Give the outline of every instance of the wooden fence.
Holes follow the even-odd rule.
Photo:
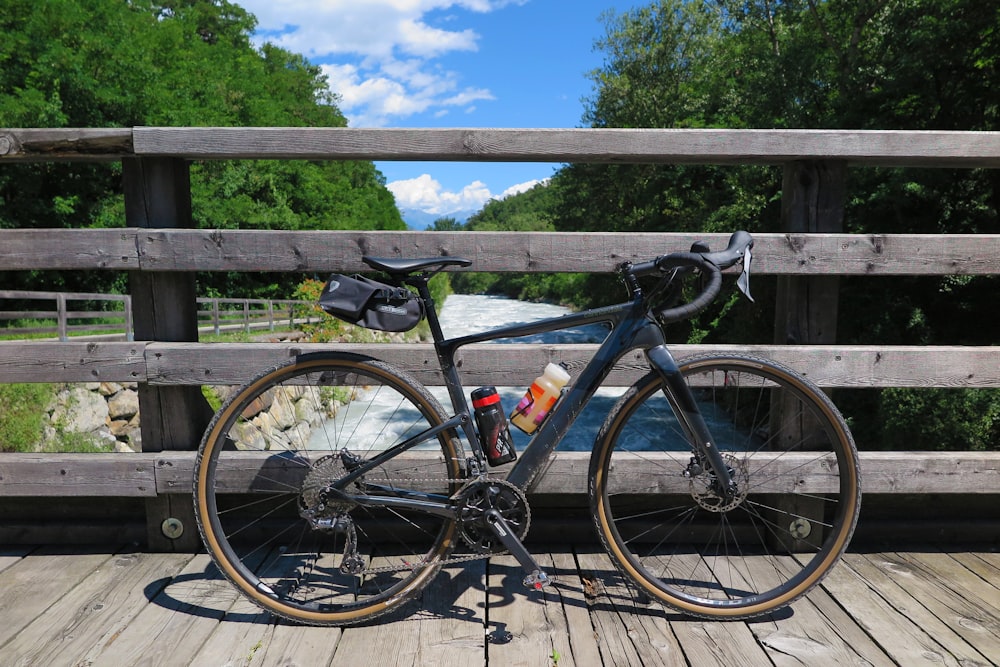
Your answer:
[[[55,309],[13,310],[0,311],[0,321],[38,320],[34,326],[2,327],[0,333],[11,338],[55,334],[62,343],[68,341],[71,334],[78,336],[104,336],[109,339],[123,338],[127,341],[133,341],[132,301],[129,295],[11,290],[0,290],[0,300],[41,301],[53,304]],[[309,302],[294,300],[201,297],[197,299],[200,331],[210,331],[217,335],[225,331],[275,330],[278,326],[293,327],[316,320],[305,311],[305,317],[300,307],[312,306]],[[74,302],[85,302],[121,304],[120,308],[89,310],[70,310],[68,306]],[[98,332],[114,332],[106,335]]]
[[[262,270],[310,273],[362,270],[362,253],[387,256],[459,255],[470,258],[478,271],[611,271],[616,263],[688,247],[698,237],[718,247],[727,235],[583,233],[299,232],[191,230],[188,160],[241,158],[773,164],[784,165],[783,233],[756,235],[754,274],[778,276],[779,297],[774,345],[751,346],[749,350],[795,367],[825,387],[1000,387],[1000,355],[994,346],[839,346],[830,336],[838,314],[836,276],[1000,274],[1000,235],[854,235],[842,233],[847,169],[870,166],[1000,168],[1000,133],[948,132],[668,130],[367,130],[316,128],[138,128],[105,130],[0,130],[0,162],[51,160],[123,161],[127,227],[120,229],[0,230],[0,270],[35,269],[125,271],[129,274],[136,326],[136,341],[0,344],[0,382],[61,382],[128,381],[139,382],[143,453],[127,455],[0,454],[0,541],[92,540],[137,536],[154,549],[191,549],[197,544],[188,494],[194,449],[209,415],[200,394],[200,384],[237,384],[263,368],[315,346],[292,344],[199,344],[192,272]],[[883,534],[885,522],[912,523],[914,496],[921,502],[921,515],[938,537],[985,538],[997,536],[1000,456],[997,452],[864,452],[864,492],[869,495],[860,529]],[[470,345],[459,357],[466,384],[525,385],[549,359],[582,366],[593,345]],[[532,493],[538,498],[577,503],[585,489],[586,454],[560,453]],[[343,346],[390,360],[431,385],[439,380],[429,345],[384,344]],[[623,360],[607,382],[626,386],[643,371],[641,354]],[[166,538],[159,528],[166,518],[179,518],[188,529],[181,538]],[[726,346],[678,346],[680,353],[730,349]],[[962,496],[963,510],[940,500]]]

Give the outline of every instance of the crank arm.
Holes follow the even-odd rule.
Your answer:
[[[511,553],[519,563],[526,574],[523,584],[535,590],[540,590],[552,581],[510,529],[500,512],[495,509],[490,509],[484,514],[487,525],[493,533]]]

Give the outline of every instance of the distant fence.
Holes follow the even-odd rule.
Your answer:
[[[32,321],[33,326],[4,327],[0,324],[0,332],[6,336],[31,336],[54,334],[62,341],[68,341],[71,334],[84,335],[102,332],[122,334],[127,342],[135,340],[132,314],[132,300],[130,295],[90,293],[0,290],[0,300],[38,301],[49,304],[54,304],[54,308],[30,310],[0,310],[0,321]],[[222,331],[265,329],[272,331],[285,323],[290,328],[318,318],[303,316],[296,306],[310,306],[312,302],[295,300],[212,298],[197,298],[199,327],[219,335]],[[83,304],[107,302],[114,305],[110,309],[82,310],[71,309],[71,305],[78,302]]]

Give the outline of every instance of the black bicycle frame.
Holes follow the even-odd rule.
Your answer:
[[[483,332],[450,339],[445,338],[425,280],[415,279],[415,285],[426,306],[426,315],[433,336],[435,349],[455,414],[443,424],[395,446],[351,473],[337,485],[341,490],[369,469],[437,435],[446,428],[461,427],[472,448],[479,471],[486,471],[487,463],[474,424],[455,360],[456,353],[463,346],[500,339],[521,337],[592,324],[608,324],[612,329],[597,351],[530,440],[509,472],[506,480],[526,491],[530,490],[551,458],[552,453],[620,358],[632,350],[643,349],[650,364],[663,380],[664,392],[696,455],[714,472],[721,493],[732,487],[731,476],[675,360],[667,348],[660,326],[649,315],[641,292],[637,290],[630,302],[537,321],[494,328]],[[385,490],[391,495],[349,497],[364,506],[397,506],[443,514],[449,513],[440,496],[393,488]]]

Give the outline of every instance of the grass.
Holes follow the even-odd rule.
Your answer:
[[[54,385],[38,383],[0,385],[0,452],[24,452],[33,451],[37,443],[41,442],[47,419],[46,408],[55,395]]]
[[[108,447],[89,434],[66,431],[62,424],[49,424],[47,409],[55,398],[58,385],[50,383],[19,383],[15,384],[0,384],[0,452],[92,453],[108,451]],[[45,426],[52,426],[55,432],[55,438],[45,442]]]

